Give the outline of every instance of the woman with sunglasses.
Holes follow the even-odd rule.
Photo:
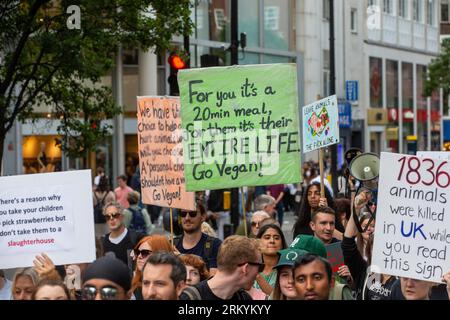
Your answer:
[[[283,233],[280,227],[276,224],[268,224],[261,227],[256,238],[260,239],[260,249],[263,256],[264,266],[264,270],[258,274],[253,286],[256,289],[263,291],[266,296],[270,296],[276,283],[277,275],[277,271],[274,267],[278,264],[279,258],[278,250],[287,249],[287,244]]]
[[[147,260],[153,252],[163,251],[167,251],[172,252],[174,251],[168,239],[164,235],[156,235],[147,236],[143,238],[138,242],[133,251],[133,255],[136,262],[136,266],[133,279],[132,280],[132,286],[130,292],[134,294],[136,300],[142,300],[142,271],[145,264]]]

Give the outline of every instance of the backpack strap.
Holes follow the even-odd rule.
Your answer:
[[[107,196],[109,193],[110,192],[106,191],[104,196],[103,197],[101,201],[101,202],[104,206],[104,201]]]
[[[190,287],[186,287],[183,292],[184,293],[189,297],[189,300],[202,300],[202,298],[198,289],[194,286],[188,286]]]
[[[208,264],[212,254],[212,250],[213,242],[214,238],[208,235],[207,234],[207,239],[206,239],[204,247],[205,259],[206,260],[205,262],[208,268],[209,270],[209,268]]]

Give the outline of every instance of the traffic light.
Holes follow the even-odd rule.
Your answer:
[[[187,67],[186,63],[179,55],[175,53],[171,53],[168,59],[168,62],[170,66],[170,74],[168,78],[169,88],[170,88],[169,93],[171,96],[175,96],[179,95],[179,88],[177,78],[177,74],[179,69],[183,69]]]

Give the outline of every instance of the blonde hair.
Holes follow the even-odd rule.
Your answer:
[[[27,267],[29,268],[19,268],[14,275],[12,282],[11,290],[11,292],[14,297],[14,292],[16,285],[16,283],[19,277],[26,276],[30,277],[31,280],[34,286],[36,287],[39,281],[39,276],[35,269],[31,267]]]
[[[203,222],[201,226],[201,230],[203,234],[204,233],[212,237],[217,237],[217,235],[216,233],[209,223],[205,222]]]
[[[259,244],[257,240],[246,237],[245,236],[233,235],[225,239],[221,245],[217,257],[217,265],[219,270],[228,273],[234,272],[239,264],[249,262],[256,262],[259,252]]]

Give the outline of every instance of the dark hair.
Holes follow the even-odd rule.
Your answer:
[[[128,177],[124,174],[120,175],[116,178],[118,179],[121,179],[126,182],[128,179]]]
[[[109,192],[110,190],[109,180],[108,177],[104,176],[101,176],[99,180],[99,183],[97,187],[96,191],[105,192]]]
[[[71,300],[71,296],[68,289],[64,283],[60,280],[49,278],[42,278],[38,283],[34,289],[31,299],[36,301],[36,294],[39,290],[41,288],[45,286],[57,287],[61,287],[63,290],[67,298],[67,300]]]
[[[180,259],[171,252],[163,251],[159,251],[152,254],[148,259],[143,269],[143,274],[147,265],[151,264],[154,265],[166,264],[172,266],[170,277],[173,282],[175,287],[182,281],[186,281],[187,275],[186,267]]]
[[[307,199],[307,195],[310,189],[315,186],[320,190],[320,182],[314,182],[308,185],[303,193],[302,199],[298,211],[296,212],[297,220],[293,228],[293,237],[294,239],[304,230],[310,231],[306,234],[313,235],[312,231],[309,224],[311,221],[311,207]],[[325,197],[327,200],[328,207],[334,209],[335,207],[334,201],[327,187],[324,188],[325,193]],[[336,230],[343,232],[344,227],[340,228],[341,224],[336,224]]]
[[[287,243],[285,239],[285,237],[280,227],[276,224],[268,224],[264,225],[260,228],[258,233],[256,237],[259,239],[261,239],[265,232],[269,229],[275,229],[280,235],[282,242],[282,249],[286,249],[287,247]]]
[[[344,197],[339,197],[341,198],[336,198],[335,201],[336,212],[339,216],[341,213],[345,213],[346,220],[349,220],[351,215],[351,201],[348,199]]]
[[[325,259],[319,256],[314,254],[308,253],[309,254],[300,255],[302,256],[298,257],[293,266],[294,275],[295,277],[295,269],[301,266],[310,264],[311,263],[315,261],[317,261],[321,262],[324,266],[326,270],[329,283],[331,282],[332,278],[332,269],[330,263]]]
[[[333,215],[335,218],[336,221],[336,215],[335,211],[331,208],[327,207],[317,207],[311,214],[311,220],[314,220],[317,215],[317,214],[321,213],[330,214],[328,215]]]

